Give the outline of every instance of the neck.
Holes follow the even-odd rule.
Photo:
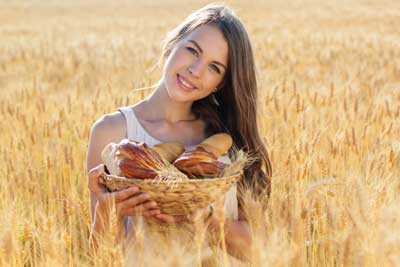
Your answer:
[[[150,112],[148,113],[150,120],[164,120],[170,123],[175,123],[180,121],[184,121],[195,120],[195,117],[191,109],[193,101],[183,102],[174,100],[169,96],[164,84],[165,83],[160,83],[157,87],[155,91],[148,96],[145,100],[147,108]]]

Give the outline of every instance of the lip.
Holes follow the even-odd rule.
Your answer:
[[[192,91],[197,89],[197,87],[192,84],[194,83],[192,83],[182,76],[178,74],[177,75],[177,81],[179,86],[186,91]],[[193,89],[190,89],[186,87],[181,83],[180,78],[182,79],[193,87]]]

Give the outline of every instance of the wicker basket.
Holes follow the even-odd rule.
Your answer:
[[[110,191],[114,191],[124,189],[133,186],[137,186],[141,192],[148,192],[150,195],[152,200],[156,201],[161,212],[162,213],[170,215],[184,215],[189,214],[197,209],[206,207],[225,195],[225,194],[234,184],[238,182],[241,177],[241,173],[234,175],[224,177],[208,179],[192,179],[171,183],[172,182],[159,181],[151,179],[131,179],[110,175],[103,172],[102,181]]]

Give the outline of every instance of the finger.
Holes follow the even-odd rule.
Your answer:
[[[150,203],[149,204],[145,203],[147,204],[144,204],[133,207],[126,209],[124,215],[127,216],[154,216],[158,214],[160,214],[160,209]]]
[[[152,201],[147,201],[143,203],[138,205],[129,207],[129,209],[140,211],[144,211],[152,209],[158,208],[156,202]]]
[[[88,187],[90,191],[95,192],[105,192],[107,191],[104,185],[100,183],[100,176],[104,171],[104,164],[100,164],[90,170],[88,174]]]
[[[148,201],[144,203],[143,206],[145,210],[148,209],[157,208],[157,203],[154,201]]]
[[[157,207],[156,209],[152,209],[144,211],[142,215],[142,216],[149,217],[154,217],[156,215],[161,213],[161,212]]]
[[[116,204],[117,203],[122,202],[130,198],[136,194],[139,193],[139,188],[135,186],[133,186],[122,190],[114,192],[112,194],[115,199]]]
[[[135,211],[130,210],[133,209],[144,202],[148,201],[150,197],[148,193],[138,193],[138,191],[135,192],[137,193],[134,193],[119,202],[117,201],[116,200],[117,204],[118,210],[120,214],[125,214],[135,212]],[[137,212],[138,214],[141,212]]]
[[[154,217],[156,218],[163,222],[168,223],[174,223],[175,221],[174,217],[169,215],[163,214],[159,214]]]
[[[160,219],[156,217],[158,214],[151,216],[144,217],[148,220],[152,222],[157,223],[162,225],[166,225],[171,223],[169,222],[164,221],[166,220]]]
[[[140,204],[133,207],[131,209],[139,215],[141,215],[146,211],[157,208],[157,206],[155,202],[153,201],[148,201],[143,204]]]
[[[95,178],[97,177],[104,172],[104,164],[100,164],[90,170],[88,174],[89,178]]]
[[[125,200],[124,205],[129,208],[134,207],[143,203],[149,200],[150,198],[150,196],[147,192],[143,193],[137,194],[131,197],[126,201]]]
[[[186,215],[181,215],[173,217],[175,218],[175,222],[180,222],[178,223],[183,222],[187,222],[188,220]]]
[[[159,220],[161,219],[156,218],[156,215],[161,213],[160,212],[160,211],[158,210],[154,210],[158,212],[153,212],[157,214],[147,215],[149,216],[145,215],[144,214],[145,219],[150,222],[161,224],[163,224],[166,222]]]

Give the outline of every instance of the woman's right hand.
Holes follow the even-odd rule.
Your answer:
[[[151,200],[149,194],[145,192],[140,192],[138,187],[133,186],[119,191],[112,192],[108,192],[107,188],[101,182],[100,178],[104,171],[104,164],[100,164],[89,171],[89,177],[88,186],[90,191],[97,200],[96,209],[96,215],[100,215],[107,219],[109,215],[108,213],[112,205],[115,205],[116,216],[119,222],[123,221],[124,217],[129,216],[137,216],[139,215],[147,217],[151,217],[161,213],[157,206],[156,202]]]

